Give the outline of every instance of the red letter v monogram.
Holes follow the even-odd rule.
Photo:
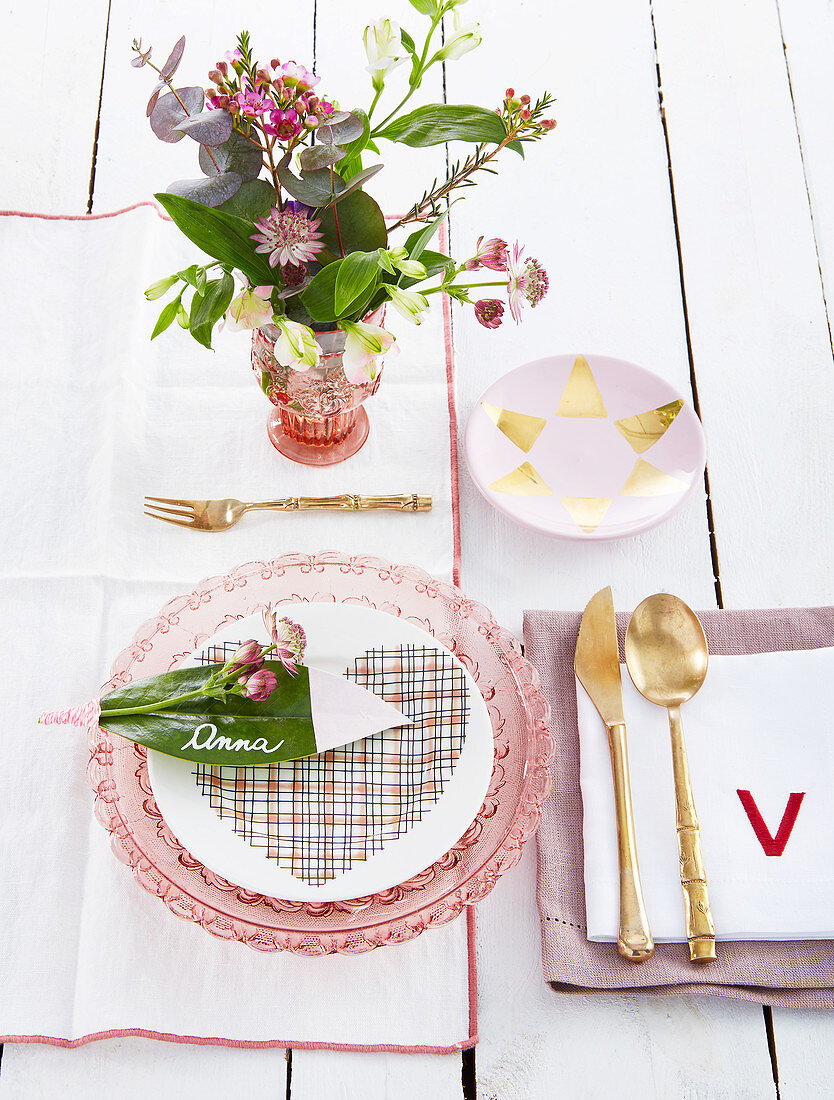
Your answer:
[[[754,800],[750,791],[738,789],[737,792],[757,837],[767,856],[782,856],[795,824],[802,801],[805,793],[791,793],[776,835],[771,835]]]

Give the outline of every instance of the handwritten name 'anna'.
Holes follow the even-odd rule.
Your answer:
[[[259,751],[269,754],[276,752],[285,744],[283,739],[270,748],[266,738],[260,736],[251,742],[244,739],[238,739],[234,741],[228,736],[218,736],[216,726],[210,723],[203,723],[194,730],[189,741],[183,746],[181,751],[191,748],[198,750],[223,750],[233,752],[247,751],[245,752]],[[199,738],[203,732],[208,731],[201,742]]]

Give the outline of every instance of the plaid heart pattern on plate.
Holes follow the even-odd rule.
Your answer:
[[[436,804],[453,772],[464,743],[470,709],[467,683],[460,667],[447,651],[424,646],[407,645],[365,651],[343,675],[402,710],[412,721],[410,725],[386,731],[312,757],[260,767],[237,768],[197,764],[193,773],[199,789],[222,819],[228,819],[236,833],[307,885],[321,886],[381,851],[384,846],[402,836]],[[237,642],[207,648],[199,659],[204,663],[223,661],[235,650]]]

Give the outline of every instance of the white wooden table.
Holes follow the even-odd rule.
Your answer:
[[[458,414],[464,419],[481,389],[510,366],[553,351],[597,351],[641,362],[694,396],[709,440],[708,496],[695,497],[671,523],[636,540],[597,546],[552,543],[512,526],[488,508],[461,472],[463,586],[517,632],[525,605],[580,609],[595,590],[610,582],[623,609],[662,587],[679,593],[696,607],[833,603],[834,367],[826,292],[834,294],[834,10],[830,0],[528,0],[501,5],[472,0],[462,15],[481,20],[485,41],[479,52],[446,68],[447,100],[497,103],[508,85],[533,93],[547,86],[557,97],[558,130],[529,154],[526,168],[511,158],[451,212],[452,241],[463,249],[480,233],[520,238],[550,271],[551,295],[511,341],[496,342],[467,315],[455,315]],[[291,1100],[462,1097],[538,1100],[545,1097],[806,1097],[832,1094],[834,1016],[710,999],[556,995],[541,981],[533,851],[477,909],[480,1045],[464,1057],[192,1048],[139,1039],[104,1041],[71,1051],[35,1045],[6,1047],[0,1070],[0,1098],[44,1097],[59,1071],[67,1097],[254,1094]],[[368,100],[359,37],[366,22],[385,14],[413,27],[420,18],[404,0],[297,0],[291,5],[199,0],[86,0],[74,5],[8,0],[0,16],[5,58],[7,139],[0,207],[69,214],[110,211],[147,198],[171,179],[193,174],[193,147],[156,145],[145,127],[143,80],[127,64],[130,40],[139,33],[161,53],[184,31],[190,41],[182,72],[197,80],[245,25],[266,51],[310,61],[347,105]],[[375,180],[374,191],[391,211],[430,181],[427,163],[406,157]],[[445,94],[439,79],[426,98]]]

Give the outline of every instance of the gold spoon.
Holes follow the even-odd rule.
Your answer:
[[[682,601],[673,595],[661,593],[646,598],[634,611],[626,633],[625,654],[629,674],[637,689],[647,700],[668,710],[672,748],[681,879],[686,907],[687,938],[692,962],[705,962],[715,959],[715,927],[710,909],[707,882],[701,854],[699,825],[695,807],[681,722],[680,706],[696,694],[704,682],[708,665],[708,648],[703,629],[695,613]]]

